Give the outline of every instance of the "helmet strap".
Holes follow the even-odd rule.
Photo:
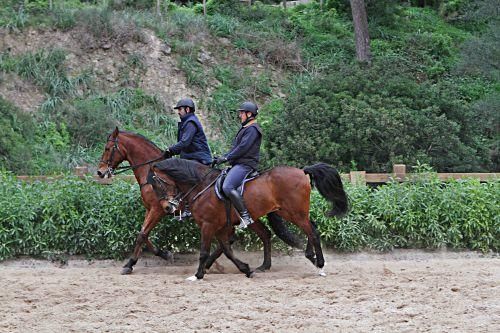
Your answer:
[[[247,118],[241,125],[242,127],[246,126],[249,122],[255,119],[255,117],[252,113],[252,116]]]

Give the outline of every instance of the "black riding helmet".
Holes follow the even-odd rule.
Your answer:
[[[189,107],[191,110],[191,112],[195,112],[195,105],[192,99],[188,98],[184,98],[184,99],[179,100],[174,108],[174,109],[178,109],[182,107]]]
[[[240,111],[251,112],[254,117],[258,115],[258,107],[255,103],[247,101],[241,104],[237,111]]]

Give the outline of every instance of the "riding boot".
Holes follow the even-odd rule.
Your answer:
[[[236,209],[239,213],[241,218],[241,222],[239,226],[239,227],[243,229],[254,222],[249,213],[247,209],[244,201],[242,196],[239,194],[237,190],[231,190],[229,193],[229,197],[232,203]]]

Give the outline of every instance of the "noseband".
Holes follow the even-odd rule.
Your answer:
[[[108,142],[110,141],[114,143],[113,147],[112,148],[111,153],[107,161],[101,160],[102,163],[106,163],[107,167],[107,171],[106,172],[110,174],[114,174],[115,168],[111,166],[115,152],[117,152],[123,158],[125,158],[125,156],[121,151],[118,144],[118,139],[117,137],[113,139],[108,138]]]

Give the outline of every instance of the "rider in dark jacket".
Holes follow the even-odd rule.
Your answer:
[[[202,126],[195,114],[195,105],[191,98],[186,98],[179,101],[174,109],[176,109],[180,118],[180,122],[178,124],[178,142],[167,149],[164,153],[164,157],[167,158],[177,154],[184,159],[195,160],[203,164],[208,165],[212,162],[211,152]]]
[[[262,137],[262,132],[259,126],[256,122],[258,111],[257,105],[252,102],[243,102],[238,110],[242,126],[233,141],[232,149],[227,153],[215,160],[214,164],[220,164],[228,161],[232,166],[225,179],[223,185],[223,192],[230,200],[239,213],[241,218],[240,228],[245,228],[250,224],[254,222],[249,213],[242,196],[236,189],[240,186],[247,175],[257,169],[259,161],[259,154]]]
[[[202,126],[195,114],[195,105],[192,99],[188,98],[180,99],[174,109],[176,109],[180,118],[180,122],[178,124],[178,142],[168,148],[163,154],[164,159],[176,155],[180,155],[180,158],[197,161],[203,164],[208,165],[212,163],[211,152]],[[186,205],[184,211],[181,216],[181,218],[186,218],[192,216],[188,206]]]

